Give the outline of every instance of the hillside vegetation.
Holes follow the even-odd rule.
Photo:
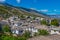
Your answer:
[[[34,11],[30,12],[27,11],[23,9],[23,11],[21,7],[20,8],[11,6],[0,4],[0,16],[1,16],[6,19],[6,18],[10,18],[8,17],[15,15],[21,17],[21,15],[29,16],[36,17],[47,17],[45,15],[39,14]],[[30,10],[32,10],[31,8]]]

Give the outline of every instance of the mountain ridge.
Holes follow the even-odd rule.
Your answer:
[[[30,9],[22,7],[18,7],[11,5],[7,3],[0,3],[0,8],[1,10],[1,6],[2,4],[2,8],[7,10],[12,13],[11,14],[11,15],[14,14],[20,14],[18,15],[22,14],[27,15],[27,14],[31,16],[33,15],[42,17],[46,18],[50,18],[50,16],[47,16],[49,15],[42,13],[44,12],[39,12],[35,10]]]

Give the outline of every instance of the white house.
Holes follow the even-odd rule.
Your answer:
[[[33,27],[29,27],[25,29],[27,30],[25,31],[29,31],[33,33],[37,33],[38,31],[39,30]]]
[[[50,34],[56,34],[60,35],[60,28],[51,28],[50,30]]]
[[[18,27],[12,27],[11,32],[14,34],[21,35],[25,32],[24,31],[22,28]]]
[[[40,17],[36,17],[35,20],[41,20]]]
[[[40,18],[40,20],[43,20],[45,18]]]
[[[37,29],[33,27],[29,27],[25,29],[27,30],[25,31],[29,31],[31,34],[31,36],[34,36],[36,32],[37,33],[38,33],[38,29]]]

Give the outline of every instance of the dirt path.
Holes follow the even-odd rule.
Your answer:
[[[28,39],[29,40],[60,40],[60,35],[52,35],[48,36],[39,36]]]

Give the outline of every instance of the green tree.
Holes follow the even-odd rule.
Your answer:
[[[33,17],[33,20],[35,20],[35,17]]]
[[[39,30],[39,35],[48,35],[50,33],[46,30]]]
[[[27,38],[25,37],[18,37],[18,40],[27,40]]]
[[[5,25],[2,27],[2,31],[5,32],[10,32],[10,28],[9,25]]]
[[[45,20],[41,20],[41,24],[44,25],[48,25],[48,22]]]
[[[59,23],[57,19],[53,19],[52,21],[51,19],[51,25],[58,26],[59,26]]]
[[[4,35],[3,34],[1,38],[3,39],[1,40],[17,40],[17,38],[12,36]]]
[[[27,38],[30,38],[30,34],[31,36],[30,32],[26,31],[23,36]]]
[[[26,40],[26,38],[24,37],[15,37],[11,35],[9,35],[3,34],[0,38],[0,40]]]
[[[22,18],[25,18],[25,16],[23,15],[19,16]]]

